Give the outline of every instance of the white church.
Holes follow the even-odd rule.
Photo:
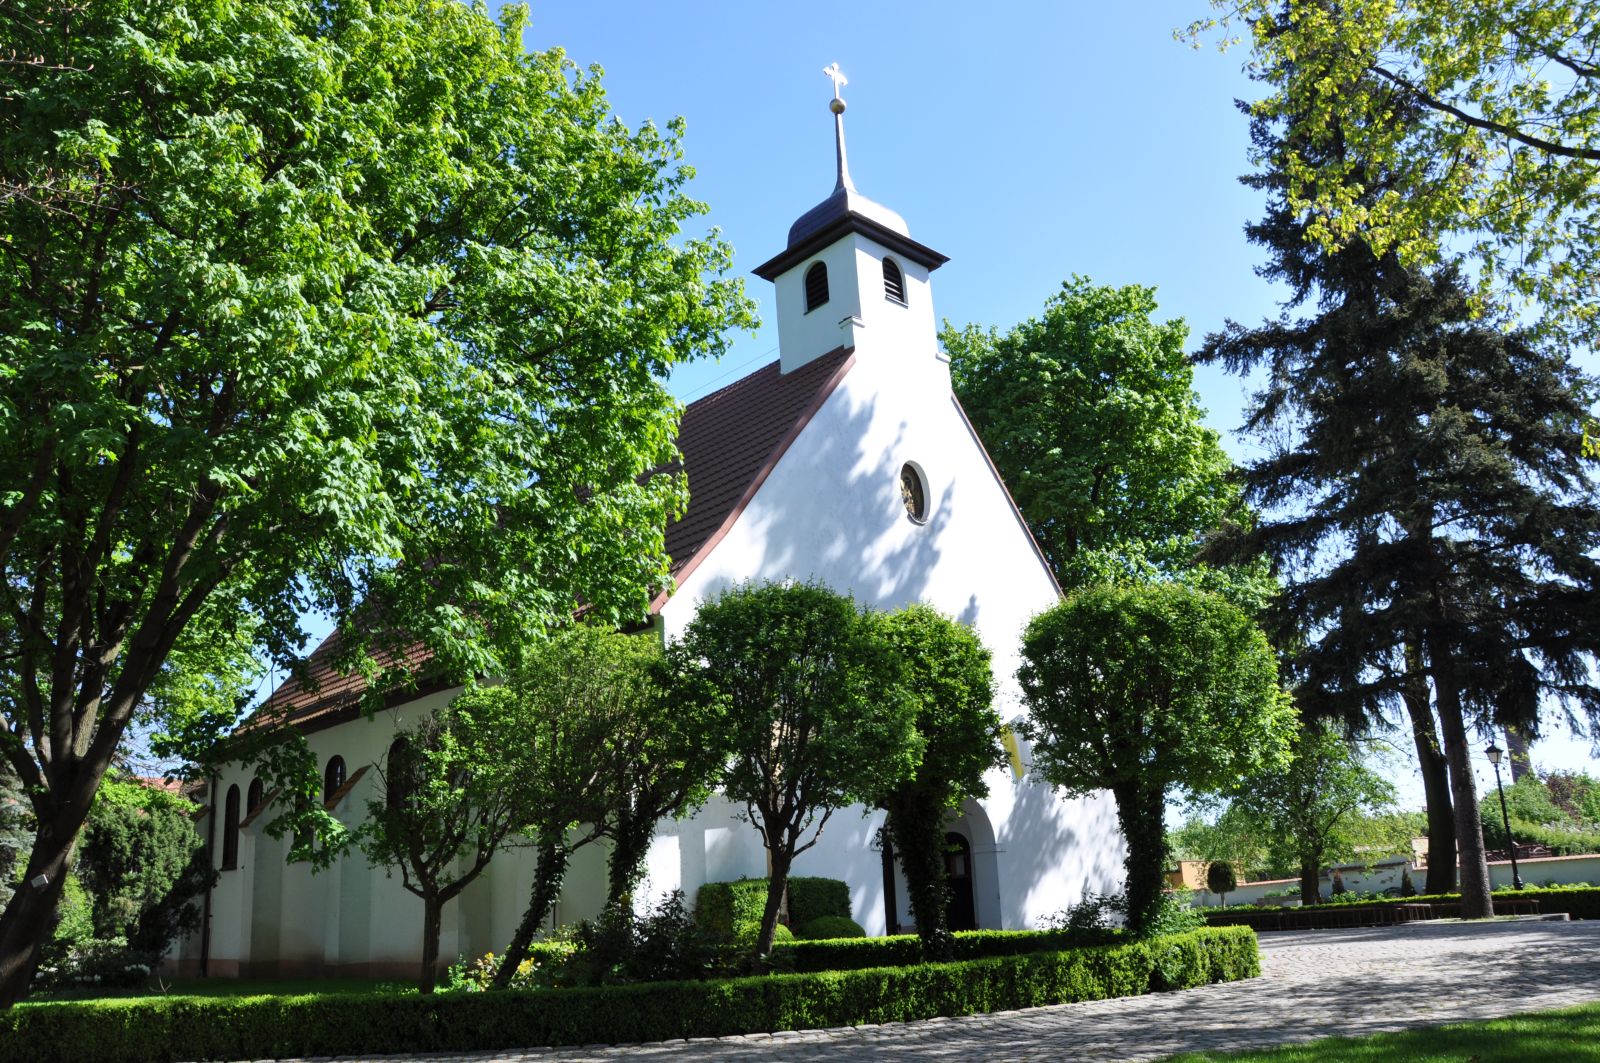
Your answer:
[[[676,588],[652,601],[649,637],[679,637],[702,601],[737,582],[811,578],[884,610],[923,601],[973,627],[992,652],[1002,719],[1015,724],[1024,712],[1015,678],[1021,634],[1031,617],[1057,601],[1060,591],[1005,486],[952,391],[948,359],[938,348],[930,276],[947,258],[913,238],[901,216],[857,192],[848,171],[837,65],[833,69],[837,180],[833,192],[791,225],[785,248],[753,271],[775,285],[780,359],[686,407],[678,437],[691,497],[688,511],[665,533]],[[285,859],[288,842],[264,834],[263,784],[239,765],[221,772],[210,798],[218,881],[205,901],[206,927],[181,945],[180,968],[220,976],[413,976],[420,956],[421,902],[355,851],[321,872]],[[948,825],[953,927],[1025,929],[1090,892],[1120,889],[1123,847],[1110,797],[1064,800],[1030,772],[1027,745],[1007,731],[1010,767],[989,772],[987,798],[968,802]],[[267,707],[288,712],[324,768],[326,807],[353,828],[381,792],[378,771],[397,733],[448,702],[460,688],[431,690],[369,716],[360,711],[361,681],[332,672],[327,641],[310,658],[311,685],[290,678],[272,694]],[[701,883],[766,875],[766,854],[757,832],[730,802],[715,797],[697,816],[658,825],[641,904],[680,888],[691,902]],[[797,859],[793,874],[840,878],[849,885],[853,917],[873,935],[913,929],[903,876],[880,840],[883,812],[860,808],[833,815],[819,843]],[[502,852],[444,915],[442,962],[504,949],[521,915],[536,865],[531,848]],[[596,915],[605,895],[605,850],[594,844],[577,852],[552,919],[556,926]]]

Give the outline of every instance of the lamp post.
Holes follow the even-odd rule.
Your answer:
[[[1492,741],[1484,752],[1495,770],[1497,789],[1502,810],[1502,817],[1509,850],[1513,877],[1513,889],[1522,891],[1523,885],[1518,868],[1514,841],[1511,836],[1509,819],[1499,767],[1503,751]]]

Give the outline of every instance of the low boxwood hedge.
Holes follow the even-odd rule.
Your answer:
[[[0,1015],[0,1060],[39,1063],[122,1063],[380,1053],[458,1052],[534,1046],[637,1042],[912,1020],[1137,994],[1250,977],[1260,973],[1256,939],[1248,928],[1213,928],[1144,942],[930,964],[695,982],[669,982],[594,988],[429,995],[250,997],[152,997],[23,1005]]]
[[[1520,890],[1495,890],[1493,897],[1507,899],[1537,899],[1540,903],[1540,912],[1544,914],[1567,912],[1572,919],[1600,919],[1600,887],[1537,887]],[[1361,901],[1363,905],[1390,905],[1414,903],[1460,903],[1459,893],[1393,898],[1368,898]],[[1293,910],[1300,912],[1337,911],[1348,906],[1348,902],[1343,904],[1325,904],[1305,906]],[[1206,914],[1226,918],[1251,909],[1241,906],[1234,906],[1229,908],[1209,910]],[[1261,911],[1273,912],[1273,907],[1262,907]]]
[[[800,940],[775,948],[770,958],[774,966],[783,971],[808,972],[911,965],[920,962],[922,955],[920,941],[916,935],[817,940]],[[1081,942],[1074,942],[1066,931],[979,931],[955,932],[955,953],[958,960],[1017,955],[1081,947]]]

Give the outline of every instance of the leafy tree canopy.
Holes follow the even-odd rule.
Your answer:
[[[399,872],[404,888],[422,900],[424,909],[419,989],[431,993],[436,980],[442,907],[474,881],[515,831],[532,818],[540,795],[529,768],[536,746],[530,718],[513,693],[503,686],[471,688],[397,738],[381,769],[385,799],[367,801],[367,816],[354,837],[372,865]]]
[[[1163,824],[1167,795],[1175,790],[1193,793],[1224,788],[1242,776],[1283,763],[1297,716],[1278,683],[1276,658],[1264,635],[1245,612],[1218,595],[1175,584],[1084,588],[1034,619],[1025,633],[1018,677],[1030,707],[1029,731],[1037,768],[1046,779],[1070,796],[1108,789],[1113,793],[1129,849],[1126,864],[1130,924],[1138,931],[1152,924],[1159,909],[1167,848]]]
[[[1000,739],[1001,722],[993,706],[995,689],[989,653],[972,629],[926,605],[915,605],[878,617],[877,630],[903,664],[903,686],[916,705],[915,726],[923,744],[913,775],[886,790],[881,802],[887,811],[887,830],[906,878],[913,914],[926,958],[937,961],[955,958],[947,918],[948,893],[944,855],[946,821],[964,800],[987,794],[984,772],[1005,762]]]
[[[1352,859],[1375,841],[1358,828],[1373,821],[1368,818],[1391,807],[1395,795],[1392,784],[1365,765],[1347,739],[1332,724],[1311,723],[1296,734],[1288,767],[1250,774],[1229,790],[1234,804],[1246,817],[1257,822],[1270,841],[1269,849],[1276,864],[1296,866],[1301,876],[1303,901],[1314,904],[1320,892],[1320,871],[1325,864]],[[1388,839],[1390,844],[1376,847],[1408,850],[1408,839]]]
[[[91,899],[94,936],[103,939],[122,938],[146,964],[153,964],[180,933],[199,928],[200,912],[193,903],[215,878],[193,819],[198,808],[188,797],[151,786],[132,778],[107,779],[97,794],[79,850],[75,871]]]
[[[58,883],[94,790],[135,712],[194,622],[228,627],[249,616],[257,646],[282,662],[298,656],[301,616],[317,610],[340,618],[341,664],[389,684],[409,677],[379,651],[421,637],[436,669],[455,677],[498,673],[580,601],[606,620],[634,620],[667,575],[663,525],[684,501],[682,477],[645,475],[673,459],[677,408],[660,381],[676,362],[722,350],[726,330],[753,320],[723,241],[682,231],[705,208],[685,194],[680,122],[631,130],[612,116],[597,73],[578,73],[560,52],[523,53],[524,9],[508,7],[497,25],[483,9],[441,0],[226,0],[198,7],[95,0],[66,5],[24,0],[0,12],[8,47],[0,131],[0,571],[0,645],[12,665],[0,697],[0,749],[27,788],[40,824],[32,861]],[[0,920],[0,1004],[16,998],[43,918],[11,906]],[[31,896],[47,913],[58,887]]]
[[[1600,171],[1600,5],[1590,0],[1409,0],[1353,0],[1282,3],[1278,0],[1212,0],[1222,17],[1198,20],[1185,33],[1194,41],[1216,27],[1247,28],[1252,50],[1250,69],[1273,90],[1252,108],[1260,116],[1302,115],[1308,124],[1305,150],[1290,153],[1288,194],[1313,239],[1331,250],[1360,238],[1381,255],[1392,250],[1410,266],[1439,262],[1454,244],[1465,243],[1482,266],[1483,288],[1537,301],[1558,331],[1592,342],[1600,328],[1591,279],[1600,267],[1600,197],[1595,196]],[[1382,197],[1371,197],[1364,164],[1395,173],[1397,185]],[[1392,122],[1396,102],[1422,111],[1419,123]],[[1324,150],[1335,142],[1350,148],[1341,158]]]
[[[855,803],[878,804],[889,789],[913,772],[923,744],[915,728],[916,702],[905,689],[901,661],[879,632],[881,620],[861,616],[852,598],[816,584],[751,584],[735,587],[704,603],[686,630],[677,653],[681,664],[673,696],[685,705],[719,704],[725,713],[732,754],[721,782],[729,799],[744,803],[769,852],[771,876],[757,952],[770,950],[789,870],[796,855],[814,846],[832,813]]]
[[[1238,492],[1227,482],[1230,465],[1215,432],[1205,427],[1183,348],[1188,332],[1182,320],[1156,321],[1155,289],[1138,286],[1110,287],[1076,276],[1046,303],[1044,314],[1002,332],[973,325],[958,330],[946,325],[940,337],[950,354],[955,389],[1063,587],[1131,577],[1172,576],[1189,568],[1200,538],[1237,510]]]

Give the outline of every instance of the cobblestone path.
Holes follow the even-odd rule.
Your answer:
[[[1354,1035],[1497,1017],[1600,1000],[1600,921],[1416,925],[1377,929],[1262,934],[1262,978],[1177,992],[967,1017],[861,1027],[625,1046],[408,1057],[438,1063],[594,1063],[614,1061],[749,1063],[797,1060],[1016,1061],[1146,1061],[1189,1050],[1252,1048],[1335,1035]]]

